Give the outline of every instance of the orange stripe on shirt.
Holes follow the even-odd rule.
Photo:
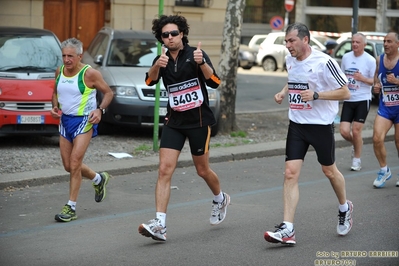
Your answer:
[[[217,76],[213,74],[210,79],[211,79],[216,83],[219,85],[220,85],[221,81],[220,80]]]

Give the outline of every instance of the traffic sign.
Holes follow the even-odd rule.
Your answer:
[[[275,16],[270,19],[270,24],[271,28],[275,30],[279,30],[283,29],[284,25],[284,19],[280,16]]]
[[[285,0],[285,3],[284,3],[286,11],[289,12],[290,12],[294,9],[295,1],[296,0]]]

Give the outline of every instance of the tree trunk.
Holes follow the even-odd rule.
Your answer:
[[[219,120],[219,131],[223,134],[229,133],[237,129],[235,114],[235,107],[237,83],[237,79],[238,57],[239,49],[243,19],[243,14],[245,6],[245,0],[229,0],[227,5],[221,50],[221,57],[218,68],[218,74],[221,79],[221,84],[219,88],[221,99],[221,112]]]

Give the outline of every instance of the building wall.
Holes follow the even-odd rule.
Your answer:
[[[37,28],[43,28],[43,0],[0,0],[0,26],[19,26]]]

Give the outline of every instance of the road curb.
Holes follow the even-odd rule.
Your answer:
[[[216,163],[221,162],[242,160],[275,156],[283,156],[285,152],[285,140],[275,141],[276,142],[251,144],[228,147],[213,148],[210,152],[210,163]],[[8,174],[2,175],[0,182],[0,189],[3,190],[10,187],[19,188],[29,186],[36,186],[54,183],[65,182],[69,182],[69,174],[62,168],[53,168],[51,169],[43,169],[34,171]],[[135,174],[150,171],[157,171],[159,160],[158,156],[152,156],[150,157],[140,158],[122,159],[118,161],[103,163],[104,162],[90,164],[91,168],[98,172],[105,171],[109,172],[112,176]],[[187,152],[183,152],[179,158],[178,167],[188,167],[193,165],[191,155]],[[349,142],[343,139],[339,133],[335,133],[336,148],[350,146]],[[372,144],[372,130],[367,130],[363,132],[363,138],[364,144]],[[394,141],[394,131],[393,128],[387,133],[386,142]],[[378,163],[376,159],[376,167],[378,167]],[[282,163],[285,161],[282,157]]]

